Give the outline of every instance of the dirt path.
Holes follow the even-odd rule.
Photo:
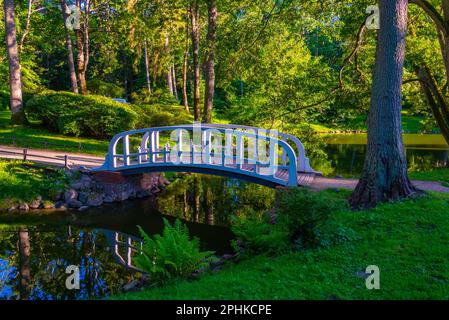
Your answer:
[[[322,190],[330,188],[343,188],[351,190],[354,190],[357,184],[358,180],[356,179],[329,178],[321,177],[317,176],[310,185],[310,187],[316,190]],[[413,182],[419,189],[427,191],[433,191],[438,192],[449,193],[449,188],[441,185],[441,182],[437,181],[425,181],[413,180]]]
[[[27,149],[26,155],[26,159],[33,162],[50,165],[64,167],[65,163],[65,156],[67,156],[67,162],[70,167],[77,167],[84,166],[88,168],[99,167],[104,162],[104,158],[90,155],[60,151],[45,150],[39,149]],[[10,146],[0,146],[0,158],[9,159],[18,159],[22,160],[24,157],[24,149]]]
[[[88,168],[98,167],[104,162],[104,158],[90,155],[75,153],[71,153],[59,151],[44,150],[38,149],[27,149],[27,160],[39,163],[64,167],[65,157],[67,154],[69,167],[75,167],[84,166]],[[343,188],[353,190],[357,184],[358,180],[354,179],[328,178],[317,176],[307,185],[316,190],[322,190],[330,188]],[[442,186],[440,182],[436,181],[412,181],[416,186],[422,190],[449,193],[449,188]],[[23,159],[23,148],[12,147],[8,146],[0,146],[0,158],[13,159]]]

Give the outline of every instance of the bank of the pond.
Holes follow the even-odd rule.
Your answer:
[[[33,210],[52,210],[57,209],[61,210],[74,209],[83,211],[90,207],[98,207],[108,203],[125,201],[129,199],[144,198],[156,194],[166,187],[170,183],[163,174],[153,173],[142,174],[129,177],[118,176],[113,174],[97,174],[82,170],[66,170],[34,164],[30,162],[0,160],[0,211],[19,212]]]
[[[229,264],[220,272],[206,275],[199,280],[176,282],[161,288],[145,289],[139,292],[123,294],[111,298],[120,300],[135,299],[449,299],[449,248],[447,244],[449,240],[449,196],[440,194],[434,194],[415,200],[410,200],[393,204],[384,204],[372,210],[361,212],[344,211],[335,216],[336,221],[341,225],[355,230],[360,238],[342,245],[293,253],[275,257],[260,256],[234,264]],[[380,268],[380,290],[367,290],[365,283],[365,269],[372,264]],[[348,197],[348,192],[335,193],[335,197]]]

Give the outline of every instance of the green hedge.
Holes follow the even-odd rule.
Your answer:
[[[26,106],[26,111],[29,118],[41,121],[46,128],[52,131],[68,135],[82,136],[100,138],[108,138],[119,132],[134,129],[138,120],[138,116],[131,106],[117,102],[105,97],[93,95],[82,96],[68,92],[45,91],[36,95],[27,101]]]
[[[189,113],[185,112],[182,106],[168,105],[161,105],[155,104],[153,105],[133,105],[134,110],[139,114],[139,116],[137,124],[137,128],[144,128],[166,126],[170,126],[184,124],[191,124],[193,121],[193,116]]]
[[[102,95],[113,98],[121,98],[125,96],[125,89],[115,84],[107,82],[97,79],[93,79],[88,82],[88,88],[90,93],[98,95]]]

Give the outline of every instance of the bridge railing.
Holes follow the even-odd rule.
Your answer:
[[[107,157],[102,169],[116,171],[149,166],[165,166],[201,167],[206,169],[228,171],[255,177],[285,185],[297,185],[298,162],[294,149],[285,141],[285,137],[278,138],[274,133],[264,134],[260,130],[250,132],[238,128],[207,125],[197,125],[185,125],[134,130],[118,134],[111,140]],[[170,134],[170,142],[161,147],[160,142],[161,134]],[[139,146],[131,152],[131,141],[135,143],[140,141]],[[117,148],[121,143],[121,149]]]

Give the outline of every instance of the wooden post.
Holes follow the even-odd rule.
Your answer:
[[[64,158],[64,168],[67,169],[68,169],[68,155],[65,155]]]
[[[27,159],[27,149],[23,149],[23,161],[26,161]]]

